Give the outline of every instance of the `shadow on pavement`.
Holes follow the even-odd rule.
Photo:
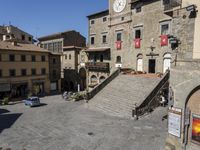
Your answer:
[[[6,109],[1,109],[0,107],[0,115],[6,113],[11,112]]]
[[[15,122],[22,114],[23,113],[19,113],[15,114],[1,114],[0,117],[0,133],[5,129],[7,129],[11,127]]]
[[[37,107],[41,107],[49,105],[45,103],[39,103],[41,104],[37,106],[33,106],[32,108]]]

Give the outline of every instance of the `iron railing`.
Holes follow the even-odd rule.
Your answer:
[[[158,99],[159,93],[163,90],[165,86],[168,86],[168,83],[170,75],[170,71],[167,71],[165,75],[164,75],[162,79],[157,85],[154,89],[149,95],[139,106],[135,106],[135,109],[133,111],[133,117],[137,116],[138,117],[143,115],[148,112],[152,111],[152,110],[160,105],[160,103]]]
[[[86,93],[86,95],[85,99],[88,101],[91,99],[98,93],[106,86],[114,79],[120,74],[120,69],[118,69],[114,72],[107,78],[101,83],[93,89],[92,90],[92,91]]]
[[[99,62],[87,62],[86,64],[85,62],[86,68],[90,71],[96,71],[109,72],[110,70],[110,64],[109,63]]]

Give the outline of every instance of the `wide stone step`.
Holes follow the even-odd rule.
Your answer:
[[[120,75],[116,78],[101,91],[94,97],[89,102],[88,107],[91,109],[100,111],[106,114],[112,115],[114,116],[125,117],[130,118],[132,115],[132,110],[134,109],[135,105],[140,103],[146,99],[146,98],[155,87],[160,80],[160,79],[156,78],[154,79],[142,77],[129,76],[125,75]]]

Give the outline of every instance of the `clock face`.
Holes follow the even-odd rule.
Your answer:
[[[126,5],[126,0],[115,0],[113,4],[113,8],[115,12],[119,12],[118,13],[123,11]]]

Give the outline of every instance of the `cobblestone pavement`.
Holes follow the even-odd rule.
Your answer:
[[[0,147],[8,148],[9,147],[13,150],[21,150],[24,148],[27,150],[164,150],[165,140],[167,133],[167,120],[162,121],[162,117],[166,114],[166,109],[159,108],[149,115],[144,117],[137,121],[108,116],[99,112],[88,110],[83,102],[67,102],[61,99],[61,96],[50,96],[52,97],[47,97],[41,100],[43,106],[32,108],[27,107],[22,104],[19,104],[7,106],[0,106]]]

